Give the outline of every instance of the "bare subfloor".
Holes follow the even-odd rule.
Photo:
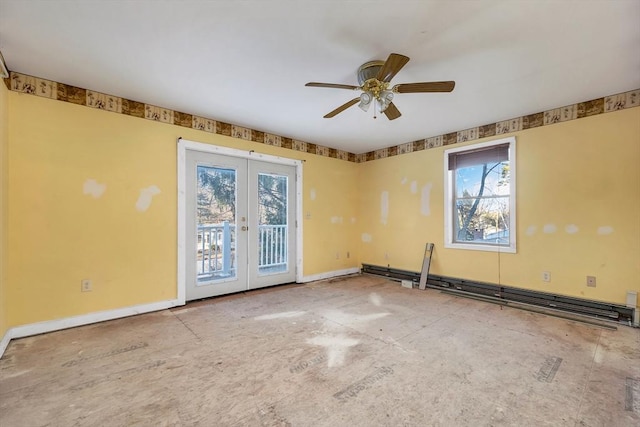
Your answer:
[[[357,276],[345,279],[287,286],[203,301],[174,309],[12,341],[0,363],[0,426],[26,426],[332,426],[544,426],[640,426],[640,332],[624,325],[613,331],[547,316],[446,295],[434,290],[403,289],[398,283],[375,277]]]

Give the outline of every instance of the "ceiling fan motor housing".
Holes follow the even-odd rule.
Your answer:
[[[385,62],[378,60],[370,61],[362,65],[358,69],[357,76],[359,85],[362,86],[367,80],[376,78],[379,71]]]

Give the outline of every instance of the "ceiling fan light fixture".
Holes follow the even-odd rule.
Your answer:
[[[371,94],[367,93],[368,92],[363,92],[360,96],[360,102],[358,106],[364,111],[367,112],[371,104],[372,98]]]
[[[384,112],[392,101],[393,99],[393,93],[390,91],[385,91],[380,94],[379,100],[378,98],[379,110],[380,112]]]

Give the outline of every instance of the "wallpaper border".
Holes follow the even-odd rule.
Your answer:
[[[360,163],[423,150],[465,142],[476,140],[487,137],[506,134],[542,126],[546,126],[568,121],[629,108],[640,106],[640,88],[629,91],[566,106],[510,119],[437,136],[430,137],[394,146],[359,154],[356,154],[356,162]]]
[[[308,153],[352,162],[361,163],[418,151],[480,139],[563,122],[634,107],[640,106],[640,89],[633,90],[549,110],[436,136],[426,138],[359,154],[349,152],[244,127],[123,98],[11,71],[9,79],[4,79],[7,86],[12,91],[29,94],[107,111],[194,129]]]

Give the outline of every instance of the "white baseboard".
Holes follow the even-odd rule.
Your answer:
[[[18,326],[9,329],[0,342],[0,356],[1,358],[11,339],[20,338],[64,329],[96,323],[150,312],[157,311],[185,304],[176,299],[134,306],[111,310],[97,312],[76,316]]]
[[[356,267],[352,268],[322,273],[314,275],[304,276],[303,275],[301,283],[305,283],[314,281],[327,279],[340,276],[359,273],[361,268]]]
[[[96,323],[170,308],[182,305],[186,302],[176,299],[111,310],[97,312],[48,321],[29,324],[14,327],[7,330],[4,336],[0,342],[0,358],[3,355],[11,339],[21,338],[64,329]],[[303,276],[300,283],[304,283],[357,273],[361,272],[359,267],[345,269],[327,272],[314,275]]]
[[[11,334],[11,329],[8,329],[5,334],[0,341],[0,356],[1,358],[4,353],[4,352],[8,345],[11,339],[10,332]]]

